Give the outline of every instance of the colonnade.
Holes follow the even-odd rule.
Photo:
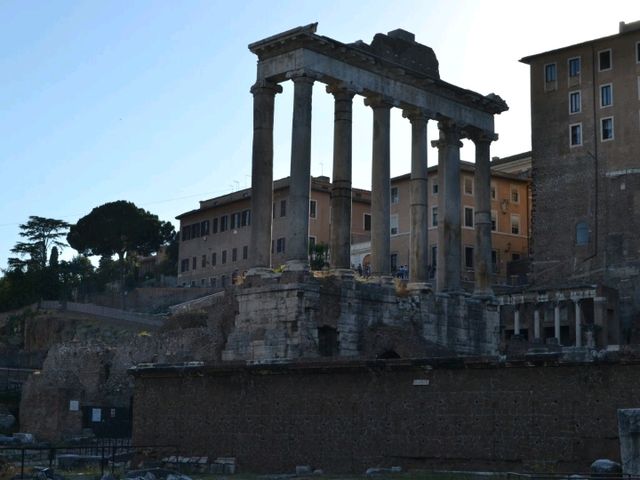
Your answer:
[[[398,105],[411,124],[412,139],[411,158],[410,241],[410,283],[419,285],[428,283],[428,252],[427,125],[429,120],[438,119],[439,139],[432,144],[438,148],[438,166],[440,189],[436,286],[439,292],[453,292],[461,290],[461,222],[460,157],[461,138],[470,138],[476,146],[476,169],[474,182],[476,242],[475,249],[475,295],[491,296],[490,142],[496,139],[495,134],[459,124],[452,119],[379,95],[365,93],[365,103],[373,112],[372,180],[371,191],[371,274],[383,277],[391,274],[390,255],[390,110]],[[305,71],[295,71],[286,75],[294,84],[291,161],[289,237],[287,241],[287,266],[291,271],[308,269],[308,248],[311,142],[312,89],[317,76]],[[252,161],[252,231],[250,247],[252,271],[271,268],[271,244],[273,181],[273,128],[275,95],[283,90],[279,84],[261,79],[251,89],[254,99],[254,123]],[[351,84],[328,83],[327,92],[333,95],[335,104],[333,158],[333,178],[331,196],[330,259],[332,270],[350,269],[352,162],[352,103],[355,95],[363,92]]]
[[[546,295],[524,295],[511,297],[508,302],[501,303],[503,307],[509,304],[513,306],[513,335],[523,335],[523,330],[528,329],[528,340],[534,343],[541,343],[545,340],[543,330],[547,314],[551,314],[553,319],[553,336],[559,345],[562,345],[561,331],[562,321],[562,310],[567,311],[566,318],[573,321],[573,337],[567,345],[565,337],[565,346],[586,347],[603,347],[607,345],[609,337],[607,317],[607,298],[600,296],[584,295],[582,291],[572,295],[555,294],[555,298],[550,298]],[[525,316],[533,310],[533,319],[532,324],[524,320]],[[589,319],[591,327],[584,332],[583,326],[587,323],[585,317]],[[533,334],[528,328],[532,326]],[[589,310],[585,314],[585,308]],[[614,332],[613,337],[617,337]]]

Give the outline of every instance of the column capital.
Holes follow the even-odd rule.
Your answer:
[[[308,83],[312,84],[322,76],[319,73],[309,69],[299,69],[297,70],[293,70],[286,73],[286,78],[296,83],[298,82],[303,83]]]
[[[438,122],[438,127],[440,134],[438,140],[431,142],[432,146],[437,147],[453,146],[461,148],[463,145],[460,140],[463,136],[463,131],[461,126],[450,120],[442,120]]]
[[[483,143],[490,143],[498,140],[498,135],[494,132],[489,132],[481,130],[476,130],[468,129],[466,133],[467,133],[467,137],[471,140],[476,144]]]
[[[407,109],[404,109],[402,114],[403,118],[407,118],[411,123],[418,122],[422,122],[427,123],[429,119],[434,118],[433,114],[423,109],[415,108],[411,108]]]
[[[278,84],[264,79],[260,79],[250,88],[250,92],[254,95],[261,94],[269,94],[274,95],[283,92],[282,86]]]
[[[373,95],[371,96],[367,96],[364,100],[364,104],[374,109],[380,108],[389,109],[393,107],[393,100],[389,97],[381,95]]]
[[[346,84],[342,82],[338,83],[333,83],[326,86],[326,92],[333,95],[336,100],[346,100],[344,101],[352,100],[356,93],[358,93],[355,87]]]

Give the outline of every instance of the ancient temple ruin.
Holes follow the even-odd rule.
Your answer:
[[[460,292],[461,255],[460,140],[469,137],[476,145],[475,199],[476,203],[475,295],[490,297],[491,243],[490,180],[490,143],[496,139],[493,116],[508,109],[506,103],[495,94],[484,96],[440,80],[437,59],[432,49],[416,42],[413,34],[400,29],[385,34],[377,34],[369,46],[362,41],[346,44],[315,34],[317,23],[290,30],[251,44],[249,49],[258,56],[257,80],[251,90],[254,97],[254,127],[252,169],[252,199],[251,274],[265,273],[271,266],[271,241],[273,181],[273,123],[275,95],[282,91],[281,82],[291,80],[294,84],[294,102],[292,130],[290,205],[292,221],[287,264],[290,270],[308,269],[308,213],[310,182],[312,89],[315,82],[326,83],[326,89],[335,99],[333,178],[331,206],[331,266],[337,272],[350,269],[351,186],[352,182],[352,102],[355,95],[361,95],[373,112],[372,196],[371,249],[373,274],[382,277],[390,275],[390,109],[399,107],[412,126],[410,283],[417,287],[427,283],[427,200],[427,121],[437,119],[440,136],[433,144],[438,147],[438,166],[441,178],[441,227],[439,231],[439,244],[446,247],[438,250],[436,287],[439,292]]]

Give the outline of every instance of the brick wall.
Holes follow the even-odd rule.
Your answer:
[[[600,458],[619,459],[615,409],[637,407],[640,400],[640,387],[635,381],[640,373],[640,364],[607,363],[583,365],[560,363],[504,365],[485,360],[456,359],[431,362],[396,360],[365,362],[263,365],[195,369],[191,371],[154,368],[136,371],[133,440],[134,444],[179,443],[182,454],[237,457],[239,468],[246,472],[292,472],[295,465],[308,464],[329,472],[363,472],[367,467],[399,465],[403,467],[567,471],[586,471],[593,460]]]

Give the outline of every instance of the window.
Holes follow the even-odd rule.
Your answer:
[[[512,261],[515,261],[520,260],[521,256],[519,253],[512,253],[511,257]]]
[[[582,138],[581,123],[570,125],[570,147],[578,146],[582,146]]]
[[[218,218],[214,218],[213,220],[212,229],[212,233],[214,234],[218,232]]]
[[[511,217],[511,233],[517,235],[521,234],[520,233],[520,216],[517,214],[512,214]]]
[[[579,91],[569,92],[569,114],[581,113],[581,92]]]
[[[395,214],[390,216],[390,234],[393,235],[397,235],[398,233],[398,216],[399,215]]]
[[[216,279],[215,277],[211,277],[210,280],[210,286],[214,288],[216,287]]]
[[[226,275],[222,275],[221,278],[221,287],[224,288],[227,286],[227,277]]]
[[[611,70],[612,66],[612,58],[611,49],[607,49],[599,52],[598,54],[599,64],[599,71]]]
[[[499,271],[498,264],[498,254],[497,250],[492,250],[491,253],[491,261],[492,273],[496,273]]]
[[[221,263],[224,264],[226,263],[227,259],[227,251],[225,250],[222,251]]]
[[[519,204],[520,200],[519,190],[517,186],[513,185],[511,187],[511,202],[517,204]]]
[[[283,237],[279,238],[278,237],[276,244],[276,252],[279,253],[284,253],[285,251],[285,238]]]
[[[200,227],[200,223],[196,223],[191,226],[191,237],[194,238],[198,238],[201,236]]]
[[[466,269],[473,270],[474,264],[473,259],[474,261],[474,248],[469,246],[465,246],[464,252],[465,258],[465,267]]]
[[[581,71],[581,61],[580,57],[575,57],[577,58],[570,58],[568,61],[569,78],[581,76],[580,75]]]
[[[556,63],[551,63],[553,64],[549,64],[545,65],[544,69],[545,77],[545,82],[548,83],[554,82],[557,80],[557,76]]]
[[[493,231],[497,231],[497,211],[493,210],[491,212],[491,230]]]
[[[251,222],[250,213],[250,211],[251,210],[247,209],[242,211],[241,216],[241,225],[242,227],[249,226]]]
[[[197,257],[193,256],[195,257],[192,257],[192,270],[196,270],[197,266]]]
[[[228,228],[228,216],[226,215],[224,215],[220,217],[220,232],[223,232],[227,230]]]
[[[310,200],[309,207],[309,214],[310,218],[317,218],[317,201],[315,200]]]
[[[206,267],[207,261],[207,257],[206,255],[202,255],[201,262],[201,267],[204,268]]]
[[[612,92],[612,84],[607,84],[600,87],[600,108],[611,106],[613,101]]]
[[[391,187],[390,193],[391,199],[391,204],[397,204],[399,201],[399,194],[398,187]]]
[[[280,217],[285,217],[286,215],[286,211],[287,203],[286,199],[280,201]]]
[[[190,226],[184,226],[182,229],[182,241],[185,241],[190,240],[191,236],[191,230]]]
[[[233,248],[232,251],[232,262],[236,262],[237,260],[237,255],[238,253],[237,248]]]
[[[210,225],[209,220],[206,220],[201,222],[201,233],[204,237],[204,235],[209,235],[210,229]]]
[[[206,279],[202,278],[204,279],[201,279],[201,285],[203,288],[206,284]]]
[[[314,236],[309,236],[308,243],[309,241],[309,250],[312,251],[315,249],[316,243],[316,237]]]
[[[371,215],[366,213],[363,216],[363,227],[365,231],[371,231]]]
[[[239,213],[234,213],[230,215],[231,219],[231,225],[230,227],[232,230],[240,227],[241,219],[241,213],[237,212]]]
[[[465,205],[464,210],[464,226],[469,228],[473,228],[474,224],[474,209],[471,207],[466,207]]]
[[[247,260],[248,258],[248,246],[243,246],[243,252],[242,256],[243,260]]]
[[[390,258],[391,270],[392,272],[396,272],[398,269],[398,256],[395,252],[394,254],[391,254]]]
[[[189,270],[189,259],[182,259],[181,262],[181,272],[185,272]]]
[[[212,266],[216,266],[217,262],[217,255],[214,251],[211,256],[211,264]]]
[[[473,195],[473,179],[470,177],[464,177],[464,194],[467,195]]]
[[[496,200],[497,198],[497,192],[496,185],[493,183],[491,183],[491,198],[492,200]]]
[[[432,195],[436,196],[438,193],[439,187],[437,182],[437,178],[435,178],[433,179],[432,188]]]
[[[438,207],[436,206],[434,207],[432,207],[432,225],[433,227],[437,227],[438,225]]]
[[[614,130],[613,117],[601,118],[601,140],[604,141],[612,140],[614,137]]]
[[[576,226],[576,245],[589,245],[589,228],[587,222],[579,222]]]
[[[433,272],[431,273],[435,273],[435,271],[437,264],[437,246],[432,246],[431,249],[432,268]]]

